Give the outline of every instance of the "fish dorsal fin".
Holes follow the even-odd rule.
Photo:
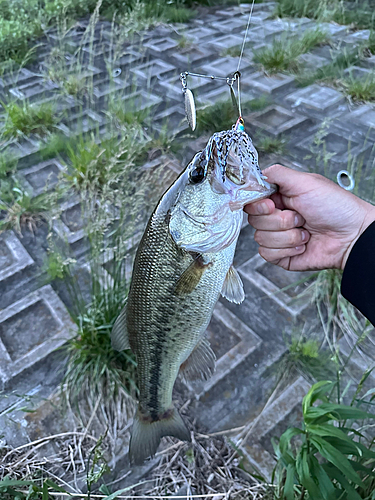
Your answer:
[[[216,356],[211,347],[208,340],[206,338],[202,338],[198,343],[187,359],[180,365],[180,375],[186,380],[195,380],[199,379],[208,380],[212,375],[215,369]]]
[[[116,321],[112,329],[111,334],[111,343],[113,348],[118,351],[121,351],[130,349],[130,345],[129,340],[126,323],[126,308],[127,304],[125,304]]]
[[[223,287],[221,292],[222,296],[226,298],[228,301],[233,302],[238,304],[242,303],[245,298],[245,295],[242,281],[236,269],[231,265],[226,276]]]
[[[202,256],[198,256],[188,267],[183,273],[178,280],[176,284],[175,291],[176,295],[189,294],[194,290],[198,284],[204,272],[212,263],[205,263]]]

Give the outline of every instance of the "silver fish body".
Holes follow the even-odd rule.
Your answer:
[[[112,345],[119,350],[131,348],[136,357],[139,392],[139,405],[134,421],[129,453],[132,462],[141,463],[148,457],[155,454],[161,438],[168,434],[184,440],[190,440],[189,432],[172,403],[172,392],[175,381],[180,370],[188,378],[209,377],[214,370],[215,356],[204,336],[220,293],[238,304],[245,298],[240,277],[232,266],[235,249],[242,221],[242,208],[244,204],[270,195],[275,189],[263,180],[262,185],[252,179],[248,183],[251,167],[247,173],[248,180],[243,182],[236,160],[237,156],[233,153],[234,165],[229,160],[227,168],[229,177],[223,180],[221,161],[216,146],[211,144],[208,150],[198,153],[179,177],[163,196],[150,219],[137,251],[127,303],[115,324],[112,334]],[[237,191],[242,187],[247,188],[247,196]]]

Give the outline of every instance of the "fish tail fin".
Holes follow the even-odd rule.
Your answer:
[[[129,447],[129,454],[130,462],[139,465],[143,463],[147,457],[154,456],[159,445],[162,437],[167,436],[172,436],[185,441],[191,441],[191,436],[186,426],[176,408],[172,407],[168,411],[161,415],[159,419],[152,422],[144,417],[138,410],[134,418],[132,432]]]

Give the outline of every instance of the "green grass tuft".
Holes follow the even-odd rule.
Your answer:
[[[53,105],[46,103],[38,105],[32,105],[26,102],[20,105],[15,102],[11,102],[11,103],[3,105],[5,117],[5,123],[0,131],[4,138],[14,138],[21,135],[27,135],[33,133],[43,136],[54,130],[58,122],[58,118]]]
[[[49,221],[51,210],[56,204],[56,197],[57,193],[43,193],[33,198],[28,192],[21,190],[16,184],[13,188],[7,201],[0,201],[0,210],[4,211],[5,215],[0,221],[0,232],[9,229],[14,229],[20,234],[22,234],[22,229],[26,227],[29,231],[34,232],[39,224],[44,221]]]
[[[350,25],[358,29],[375,28],[375,16],[372,2],[367,0],[362,0],[350,2],[343,2],[340,0],[278,0],[275,11],[275,15],[279,17],[307,17],[321,21],[334,21],[339,24]]]
[[[342,83],[345,93],[349,96],[354,100],[359,101],[364,101],[375,102],[375,74],[369,74],[369,76],[362,78],[356,78],[351,75],[343,80]]]
[[[297,75],[297,80],[300,86],[307,86],[313,84],[311,83],[320,82],[335,83],[338,79],[342,78],[344,70],[356,64],[360,60],[359,52],[357,49],[350,51],[346,51],[345,49],[334,58],[331,63],[319,68],[315,71],[305,73]]]
[[[328,42],[329,36],[319,28],[318,29],[306,31],[300,39],[291,39],[285,38],[281,39],[275,39],[270,47],[265,47],[254,52],[254,62],[260,63],[266,71],[270,72],[287,71],[297,71],[300,66],[297,59],[300,55],[305,53],[317,46]]]
[[[197,125],[196,134],[200,135],[203,133],[210,133],[222,130],[230,129],[236,121],[238,117],[238,112],[234,108],[232,103],[229,99],[226,101],[222,101],[218,102],[213,105],[197,110]],[[271,103],[265,96],[242,103],[242,109],[244,117],[248,113],[263,109]]]
[[[281,138],[274,137],[268,136],[264,136],[256,139],[256,147],[258,151],[267,154],[273,153],[278,154],[283,154],[286,149],[286,143],[285,139]]]

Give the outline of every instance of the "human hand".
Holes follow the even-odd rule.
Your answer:
[[[279,191],[267,199],[246,205],[244,209],[249,215],[248,221],[256,230],[254,237],[259,245],[259,253],[266,260],[288,270],[295,271],[313,270],[333,268],[344,269],[349,254],[357,239],[375,219],[375,207],[340,187],[333,182],[320,175],[300,172],[278,165],[273,165],[262,172],[267,176],[267,181],[279,185]]]

